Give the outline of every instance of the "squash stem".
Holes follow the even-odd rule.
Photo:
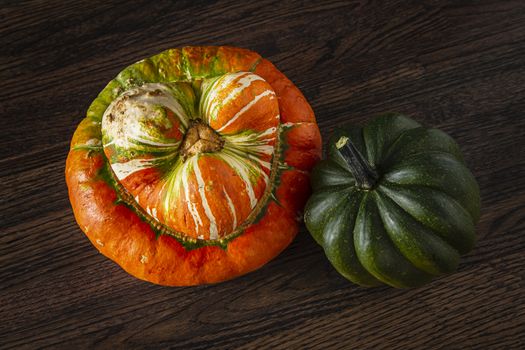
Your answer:
[[[357,149],[355,147],[348,137],[343,136],[336,142],[336,147],[348,165],[350,170],[356,181],[357,187],[366,190],[371,190],[375,185],[379,177],[376,171]]]

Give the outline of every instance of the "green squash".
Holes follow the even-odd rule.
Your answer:
[[[328,146],[328,157],[317,165],[312,174],[313,195],[309,199],[305,211],[305,221],[307,228],[314,238],[324,249],[326,256],[339,273],[351,281],[363,286],[377,286],[383,283],[398,288],[416,287],[429,282],[433,277],[453,272],[457,267],[460,256],[470,251],[476,242],[475,226],[480,214],[480,197],[477,182],[465,165],[458,146],[452,138],[440,130],[426,128],[408,117],[395,114],[379,116],[363,127],[351,126],[338,129],[330,139]]]

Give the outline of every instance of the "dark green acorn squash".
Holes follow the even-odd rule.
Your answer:
[[[313,194],[308,201],[305,211],[306,226],[314,238],[323,248],[329,260],[339,273],[351,281],[363,286],[375,286],[383,283],[398,288],[415,287],[426,283],[436,276],[453,272],[457,267],[460,256],[473,248],[476,239],[475,226],[480,214],[480,200],[479,189],[475,179],[464,163],[459,147],[451,137],[439,130],[426,128],[408,117],[389,113],[374,119],[364,127],[349,126],[337,129],[328,144],[328,157],[316,166],[312,175]]]

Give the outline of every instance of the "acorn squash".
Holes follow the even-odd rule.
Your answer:
[[[399,114],[387,114],[374,119],[364,127],[346,126],[335,131],[328,143],[328,157],[314,168],[311,181],[314,192],[308,201],[305,210],[305,221],[307,228],[338,272],[351,281],[363,286],[374,286],[384,284],[401,288],[421,286],[436,276],[453,272],[457,267],[461,255],[470,251],[476,242],[475,225],[480,215],[480,196],[477,182],[466,166],[456,142],[441,130],[424,128],[414,120]]]

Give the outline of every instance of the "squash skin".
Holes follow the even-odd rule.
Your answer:
[[[79,226],[97,249],[133,276],[157,284],[172,286],[183,286],[221,282],[247,273],[260,267],[272,259],[291,243],[298,230],[298,219],[310,192],[309,171],[321,157],[321,137],[311,108],[302,94],[291,82],[268,61],[251,51],[229,47],[187,47],[180,49],[168,50],[156,56],[141,61],[127,68],[100,93],[73,135],[65,172],[71,204]],[[205,246],[190,250],[171,236],[163,235],[157,237],[152,227],[127,206],[119,202],[116,191],[101,174],[107,161],[102,152],[78,148],[93,139],[100,139],[100,116],[111,102],[120,92],[119,84],[123,86],[145,82],[183,80],[188,71],[195,78],[238,71],[252,71],[266,80],[272,87],[279,99],[281,124],[289,123],[289,130],[283,133],[284,142],[287,146],[282,162],[287,165],[280,174],[279,183],[275,191],[276,201],[270,201],[263,216],[240,235],[229,242],[226,249],[216,246]]]
[[[313,192],[305,208],[305,221],[307,228],[318,244],[322,246],[328,259],[339,273],[351,281],[362,286],[376,286],[384,284],[399,288],[418,287],[428,282],[434,277],[456,271],[460,256],[470,251],[475,243],[475,225],[480,215],[480,197],[477,182],[465,165],[458,146],[452,138],[437,129],[427,129],[407,117],[396,114],[387,114],[374,119],[364,127],[347,126],[336,130],[328,143],[328,157],[317,164],[312,173],[311,179]],[[359,187],[351,169],[335,145],[342,136],[347,137],[359,152],[378,173],[379,178],[372,189],[366,190]]]

